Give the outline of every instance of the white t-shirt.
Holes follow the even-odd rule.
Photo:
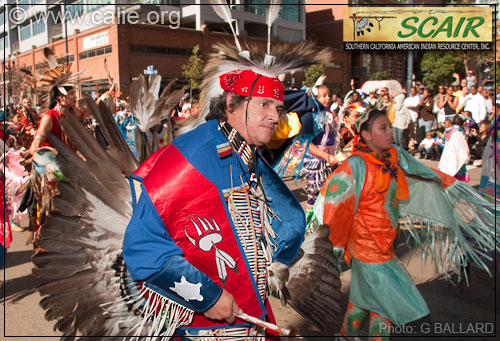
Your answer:
[[[464,99],[464,111],[468,111],[471,112],[472,118],[476,123],[478,123],[485,119],[486,115],[486,105],[484,97],[478,93],[474,94],[476,95],[468,94]]]
[[[420,103],[420,96],[416,95],[412,97],[411,96],[407,97],[404,101],[404,106],[407,107],[411,106],[416,108]],[[410,114],[411,118],[412,121],[415,122],[417,121],[418,115],[417,111],[416,111],[412,109],[407,109]]]
[[[432,138],[426,138],[421,141],[420,145],[427,149],[432,147],[433,143],[434,143],[434,139]]]

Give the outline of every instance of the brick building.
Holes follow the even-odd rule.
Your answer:
[[[307,37],[311,39],[315,39],[319,45],[329,46],[338,51],[343,51],[343,17],[344,9],[350,6],[378,5],[383,6],[397,4],[397,2],[389,0],[306,0],[306,29]],[[389,74],[389,79],[397,79],[403,86],[406,82],[406,52],[402,51],[376,51],[372,52],[362,51],[344,51],[344,56],[346,71],[343,76],[342,80],[340,93],[345,93],[350,90],[350,79],[353,78],[357,87],[361,87],[364,82],[368,80],[373,73],[381,71],[385,71]]]
[[[13,94],[10,86],[16,70],[22,67],[34,70],[44,67],[43,47],[52,47],[57,58],[66,58],[73,63],[73,71],[88,70],[85,74],[93,79],[82,85],[81,93],[95,98],[108,89],[107,73],[104,67],[106,59],[110,75],[126,95],[131,81],[152,64],[166,82],[177,77],[179,87],[186,81],[181,74],[181,66],[187,62],[195,45],[200,45],[203,59],[212,51],[212,45],[217,42],[234,43],[229,27],[213,11],[210,6],[201,6],[208,1],[192,0],[155,0],[127,1],[128,5],[121,5],[124,1],[106,0],[70,0],[65,7],[58,1],[50,0],[44,5],[41,0],[1,0],[0,23],[7,28],[0,36],[4,67],[0,75],[3,82],[0,92],[2,107],[7,102],[18,104],[20,94]],[[267,28],[264,16],[268,1],[254,0],[230,0],[230,6],[239,40],[247,39],[265,45],[267,36]],[[274,41],[284,41],[299,42],[305,39],[305,10],[300,1],[284,0],[280,15],[273,26],[272,36]],[[299,85],[304,74],[297,74],[287,78],[286,83],[294,82]],[[328,71],[334,76],[340,71],[341,64],[328,65]],[[22,90],[37,102],[37,93],[29,86]],[[15,16],[13,11],[23,14],[20,18]],[[175,12],[176,16],[163,16]]]

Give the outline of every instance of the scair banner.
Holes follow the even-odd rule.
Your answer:
[[[345,50],[491,50],[493,37],[492,24],[492,7],[462,6],[448,6],[446,7],[349,7],[344,10],[343,37]]]

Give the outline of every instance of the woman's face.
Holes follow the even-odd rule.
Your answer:
[[[379,154],[391,148],[393,144],[393,136],[391,123],[386,115],[378,116],[374,121],[370,131],[366,130],[362,131],[362,136],[367,144],[375,153]]]
[[[354,92],[352,98],[353,98],[353,102],[361,101],[359,100],[361,99],[359,94],[358,92]]]

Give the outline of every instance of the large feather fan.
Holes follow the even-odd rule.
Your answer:
[[[277,262],[272,263],[270,270],[271,274],[270,283],[271,293],[281,299],[282,305],[289,304],[292,308],[317,326],[320,330],[331,331],[340,325],[343,310],[340,304],[341,292],[340,272],[337,266],[337,260],[332,252],[333,248],[329,238],[330,231],[328,225],[322,225],[311,234],[307,235],[301,247],[299,258],[289,267]]]
[[[118,166],[119,162],[111,157],[76,118],[69,112],[66,117],[61,119],[61,123],[67,135],[86,161],[77,156],[67,145],[50,134],[49,141],[57,150],[57,163],[66,179],[57,183],[58,194],[53,198],[54,206],[45,226],[42,227],[36,243],[44,251],[38,251],[32,259],[35,266],[33,270],[34,276],[45,281],[38,289],[43,298],[39,304],[47,311],[45,317],[49,320],[56,320],[55,329],[59,329],[65,336],[71,337],[77,334],[87,336],[119,335],[124,336],[130,333],[131,327],[141,323],[142,317],[134,315],[133,301],[120,307],[115,306],[136,284],[127,281],[129,276],[122,264],[121,253],[124,232],[132,213],[129,185],[122,173],[128,171]],[[106,314],[101,305],[110,302],[115,303],[113,311]]]
[[[277,77],[282,74],[293,71],[300,70],[314,64],[326,64],[330,62],[332,58],[331,52],[326,48],[319,51],[315,48],[315,44],[310,41],[304,41],[299,44],[286,43],[278,44],[274,44],[271,51],[272,57],[255,44],[247,44],[242,48],[251,55],[249,59],[244,56],[234,47],[229,44],[215,44],[214,49],[220,52],[211,54],[208,63],[206,64],[203,72],[204,76],[201,86],[200,103],[200,114],[194,119],[188,120],[180,126],[178,133],[181,134],[188,132],[206,121],[205,119],[208,114],[210,105],[210,100],[222,94],[223,90],[220,86],[219,76],[223,74],[237,69],[250,70],[268,77]]]

